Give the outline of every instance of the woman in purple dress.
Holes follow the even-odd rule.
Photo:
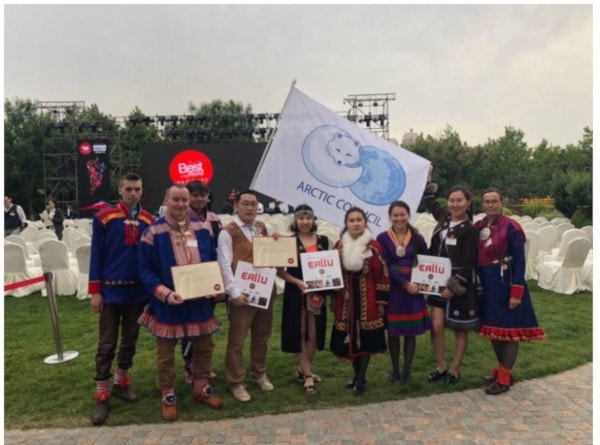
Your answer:
[[[418,284],[411,282],[411,273],[417,254],[427,254],[427,248],[425,240],[409,222],[410,216],[410,208],[404,201],[394,201],[387,210],[392,227],[378,235],[377,240],[382,245],[382,257],[388,266],[390,279],[390,289],[386,315],[388,334],[388,344],[392,366],[390,381],[399,381],[402,386],[408,383],[416,347],[416,335],[420,335],[431,329],[431,321],[424,298],[419,292]],[[404,335],[404,360],[402,373],[399,373],[400,339]]]

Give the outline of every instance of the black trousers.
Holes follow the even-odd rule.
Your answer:
[[[99,338],[96,356],[96,373],[93,380],[108,380],[112,375],[111,370],[113,358],[117,355],[117,366],[124,370],[131,368],[133,363],[139,331],[139,325],[137,321],[144,309],[145,304],[139,304],[135,305],[111,306],[104,306],[99,319]],[[121,332],[121,341],[117,352],[117,344],[119,336],[119,328]]]

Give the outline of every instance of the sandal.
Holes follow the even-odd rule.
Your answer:
[[[313,394],[316,392],[314,376],[312,375],[306,375],[304,381],[304,392],[308,394]]]
[[[435,370],[429,373],[427,378],[429,382],[434,382],[439,380],[440,379],[445,379],[448,373],[447,369],[441,372],[439,370],[435,369]]]
[[[300,369],[296,369],[296,373],[295,378],[299,383],[303,383],[305,379],[305,376]],[[322,378],[318,375],[313,373],[312,376],[315,384],[316,383],[317,384],[322,382]]]
[[[454,374],[450,372],[447,372],[444,378],[444,383],[447,385],[453,385],[458,383],[460,379],[460,373]]]

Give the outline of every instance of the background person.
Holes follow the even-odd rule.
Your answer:
[[[25,213],[21,206],[12,202],[12,196],[8,194],[5,194],[4,199],[4,238],[12,234],[17,234],[27,226]]]
[[[383,258],[388,267],[390,279],[390,292],[388,298],[386,316],[388,335],[388,344],[392,368],[390,381],[398,381],[403,385],[408,383],[416,347],[416,336],[431,330],[431,321],[424,297],[419,292],[419,286],[411,281],[412,268],[416,263],[416,254],[427,254],[427,245],[422,235],[409,223],[410,217],[410,207],[403,201],[395,201],[390,204],[388,211],[391,227],[386,231],[379,234],[376,240],[381,244]],[[400,339],[404,335],[404,358],[402,374],[399,369]]]
[[[330,344],[331,351],[339,358],[351,361],[354,372],[353,378],[346,384],[346,388],[351,388],[356,396],[361,395],[367,388],[366,374],[371,354],[386,352],[385,329],[385,307],[389,290],[389,279],[386,265],[381,255],[381,248],[378,242],[372,239],[372,235],[367,226],[366,214],[362,209],[354,207],[346,211],[342,235],[336,246],[340,251],[344,288],[336,291],[333,303],[334,319]]]
[[[185,301],[182,295],[175,290],[171,270],[172,266],[192,264],[216,260],[216,252],[213,238],[197,219],[190,218],[189,203],[190,193],[184,185],[174,184],[169,187],[165,200],[167,211],[166,215],[156,220],[143,234],[140,246],[140,276],[146,288],[154,296],[138,320],[156,339],[157,379],[162,398],[161,403],[161,412],[165,420],[172,421],[177,418],[177,412],[175,392],[175,348],[178,340],[187,336],[192,345],[193,399],[216,409],[223,408],[221,399],[213,395],[209,380],[214,344],[211,336],[219,327],[220,323],[214,315],[214,308],[209,298],[202,298]]]
[[[96,382],[95,405],[92,415],[92,423],[96,425],[104,423],[108,415],[108,401],[111,394],[127,402],[135,402],[140,398],[130,389],[131,379],[127,371],[132,367],[139,330],[138,319],[150,297],[139,280],[138,263],[138,245],[141,234],[153,221],[153,216],[142,209],[139,203],[142,193],[142,179],[136,174],[128,174],[121,178],[119,189],[120,200],[118,204],[100,211],[93,217],[89,282],[89,290],[92,310],[100,314],[99,321],[99,337],[96,355],[96,372],[94,378]],[[112,376],[111,368],[116,351],[117,368],[115,372],[113,386],[110,392],[109,380]],[[116,350],[120,331],[121,340],[117,352]]]
[[[325,299],[325,295],[314,293],[305,294],[308,286],[303,280],[302,270],[300,266],[300,254],[304,252],[313,252],[329,250],[329,241],[327,237],[316,233],[317,227],[313,211],[310,206],[302,204],[297,207],[294,216],[290,229],[296,238],[298,253],[298,267],[290,267],[278,270],[278,275],[286,281],[284,289],[281,328],[281,348],[283,352],[296,354],[298,365],[296,372],[296,379],[304,383],[304,392],[309,393],[315,393],[315,384],[320,382],[321,378],[312,372],[312,362],[317,350],[323,350],[325,345],[327,311],[321,308]],[[312,297],[311,304],[307,304],[307,298]]]
[[[475,228],[479,231],[478,268],[484,294],[481,306],[482,325],[480,335],[490,340],[497,360],[497,365],[493,367],[490,376],[483,377],[489,385],[484,391],[488,394],[495,395],[508,391],[513,382],[512,371],[515,365],[521,341],[541,340],[547,337],[545,332],[539,327],[525,278],[525,235],[520,225],[514,220],[502,214],[502,195],[498,189],[490,189],[482,194],[482,201],[485,217],[476,223]]]
[[[75,219],[79,217],[79,212],[69,203],[67,206],[65,213],[65,217],[68,219]]]
[[[467,349],[469,331],[479,330],[480,322],[474,284],[474,275],[477,258],[477,232],[470,219],[469,213],[472,203],[470,191],[462,186],[453,186],[448,195],[447,209],[443,209],[435,199],[437,185],[431,182],[432,169],[430,171],[423,202],[438,222],[433,232],[429,251],[430,255],[450,258],[453,272],[440,296],[429,294],[428,301],[432,323],[431,339],[437,366],[428,376],[428,380],[432,382],[442,379],[446,385],[457,384],[460,379],[460,366]],[[455,341],[453,359],[448,369],[445,364],[445,327],[454,331]]]
[[[52,223],[53,230],[54,230],[57,236],[58,240],[62,240],[62,238],[64,227],[64,214],[62,210],[58,207],[57,202],[54,198],[50,198],[47,205],[48,209],[48,216]]]

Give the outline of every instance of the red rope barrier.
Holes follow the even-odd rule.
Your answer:
[[[7,284],[5,284],[4,289],[5,292],[13,290],[18,288],[23,287],[34,284],[45,281],[44,280],[44,276],[40,276],[40,277],[33,278],[23,281],[15,283]]]

